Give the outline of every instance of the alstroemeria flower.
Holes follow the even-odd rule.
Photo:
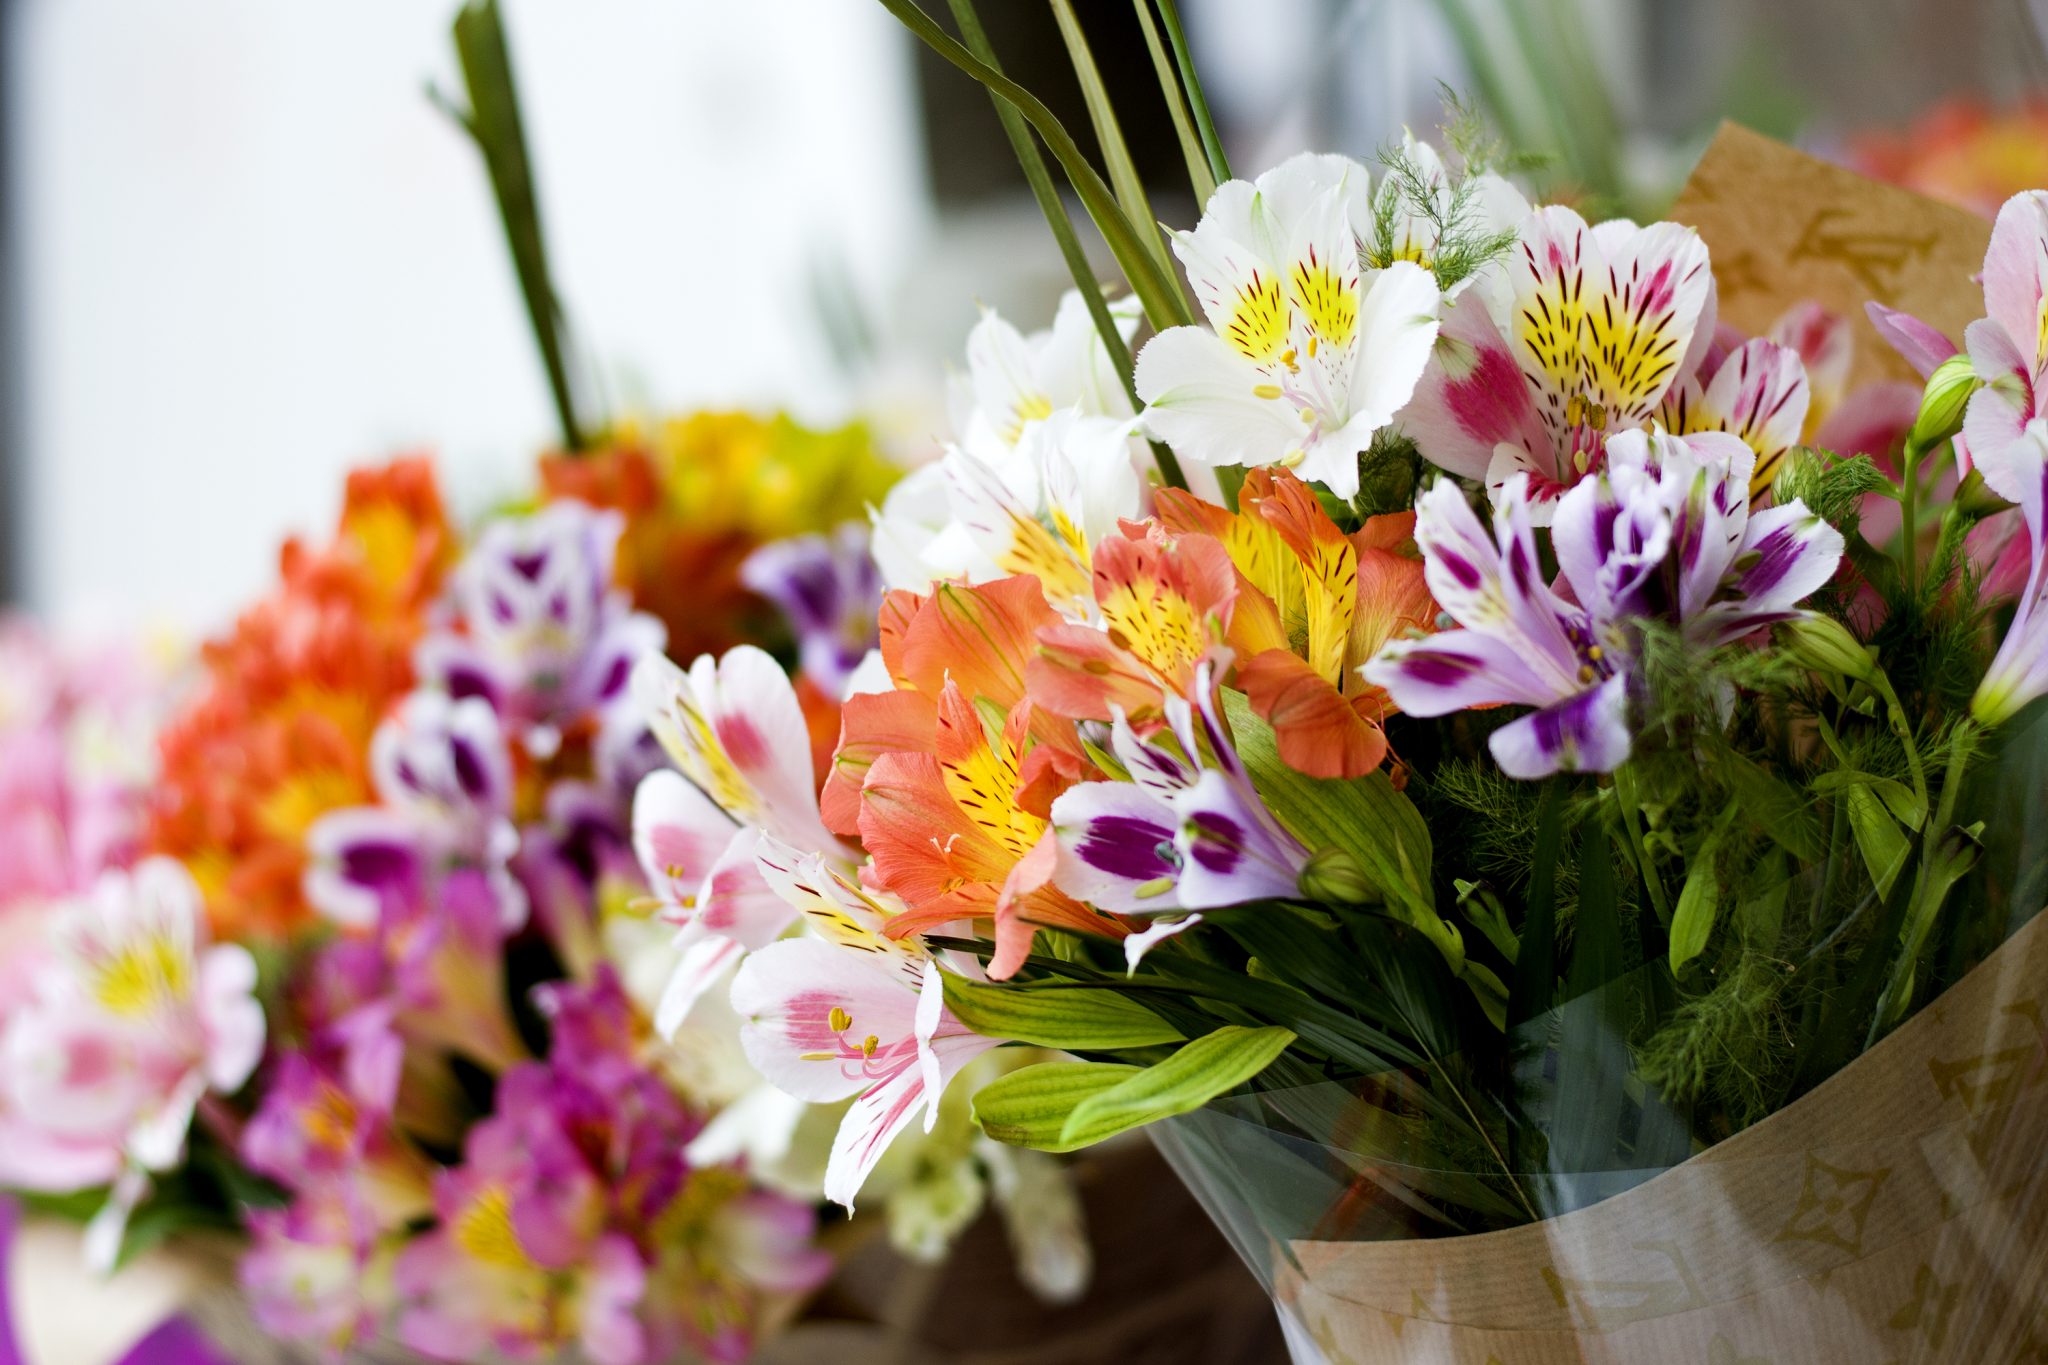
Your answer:
[[[1132,407],[1080,295],[1071,289],[1063,296],[1051,331],[1027,335],[987,310],[967,338],[967,372],[953,381],[949,406],[956,440],[937,463],[915,470],[892,489],[875,518],[874,556],[887,586],[923,594],[937,580],[985,581],[1020,572],[1039,575],[1055,605],[1086,594],[1089,543],[1123,518],[1143,515],[1144,495],[1140,473],[1152,460],[1135,436]],[[1109,306],[1127,342],[1138,318],[1135,300],[1126,298]]]
[[[322,817],[307,833],[309,860],[304,886],[307,901],[340,924],[358,928],[374,927],[382,916],[431,898],[445,878],[465,871],[483,875],[498,903],[500,917],[508,930],[523,924],[528,909],[525,893],[508,868],[520,842],[510,818],[513,801],[512,761],[497,713],[481,698],[452,699],[440,692],[416,692],[378,728],[371,743],[370,766],[381,805],[340,810]]]
[[[540,758],[551,757],[567,729],[603,715],[625,696],[630,671],[638,657],[661,649],[666,632],[653,617],[633,611],[626,595],[613,586],[614,561],[624,519],[566,499],[524,518],[503,518],[488,525],[454,575],[453,597],[463,630],[439,632],[421,643],[417,661],[421,679],[456,697],[485,697],[528,751]]]
[[[342,1189],[325,1189],[315,1196],[302,1196],[283,1208],[248,1208],[242,1212],[251,1243],[239,1262],[238,1281],[257,1326],[276,1336],[313,1342],[334,1353],[372,1336],[391,1305],[390,1251],[380,1243],[380,1225]]]
[[[1456,214],[1460,227],[1481,236],[1517,228],[1530,212],[1528,200],[1509,181],[1489,171],[1453,178],[1437,150],[1404,128],[1398,162],[1390,160],[1374,198],[1389,218],[1390,237],[1383,245],[1395,257],[1433,270],[1440,250],[1440,227]],[[1493,290],[1501,275],[1497,269],[1489,268],[1454,283],[1447,292],[1454,297],[1476,283]],[[1428,211],[1416,200],[1427,198]]]
[[[768,945],[789,925],[794,912],[759,878],[753,854],[758,834],[764,831],[794,846],[817,851],[850,869],[857,856],[821,822],[810,744],[801,705],[786,675],[771,657],[754,646],[739,646],[717,660],[702,655],[686,673],[656,653],[646,656],[633,672],[633,696],[678,769],[653,773],[642,781],[633,806],[634,848],[665,918],[677,926],[678,963],[656,1017],[663,1033],[674,1032],[699,997],[743,952]]]
[[[1294,895],[1309,851],[1275,819],[1257,792],[1215,710],[1211,670],[1203,668],[1189,699],[1175,698],[1167,707],[1169,746],[1164,735],[1141,741],[1121,716],[1112,724],[1111,749],[1131,780],[1081,783],[1054,802],[1052,817],[1060,849],[1054,882],[1073,897],[1117,913],[1148,916],[1177,911],[1195,911]],[[1127,957],[1133,966],[1165,926],[1125,939]]]
[[[1039,653],[1025,671],[1031,698],[1052,712],[1072,718],[1106,720],[1117,710],[1154,722],[1166,697],[1186,694],[1198,667],[1224,644],[1239,588],[1228,552],[1215,538],[1202,534],[1173,535],[1156,523],[1130,526],[1096,545],[1092,586],[1099,626],[1063,622],[1038,630]]]
[[[902,906],[866,893],[830,873],[817,859],[763,842],[762,871],[820,935],[779,942],[748,956],[733,981],[732,1004],[745,1021],[740,1038],[750,1060],[778,1089],[814,1104],[857,1098],[838,1129],[825,1177],[825,1196],[848,1207],[893,1138],[922,1114],[927,1132],[936,1123],[938,1098],[952,1078],[973,1059],[1002,1041],[968,1031],[945,1006],[939,966],[918,943],[885,932]]]
[[[1368,683],[1357,670],[1395,635],[1429,628],[1436,615],[1413,543],[1413,512],[1373,516],[1352,536],[1342,534],[1305,484],[1285,470],[1257,470],[1245,479],[1236,513],[1173,489],[1159,495],[1161,521],[1173,532],[1205,531],[1221,541],[1239,572],[1239,587],[1227,637],[1238,658],[1235,681],[1257,712],[1273,726],[1283,760],[1301,772],[1324,778],[1354,778],[1378,768],[1388,753],[1382,723],[1396,709],[1381,687]]]
[[[169,1170],[179,1162],[195,1108],[206,1092],[232,1093],[247,1079],[260,1057],[265,1031],[262,1009],[255,999],[256,963],[240,945],[209,943],[199,890],[180,864],[153,857],[129,872],[106,872],[90,894],[66,905],[53,926],[57,952],[35,984],[35,996],[8,1012],[0,1045],[0,1110],[70,1149],[97,1149],[106,1164],[99,1177],[120,1173],[111,1197],[87,1235],[87,1258],[102,1269],[111,1266],[128,1214],[149,1187],[145,1173]],[[48,1178],[30,1171],[25,1182],[36,1187]]]
[[[1454,484],[1442,480],[1419,500],[1416,532],[1434,597],[1462,629],[1390,644],[1365,670],[1410,714],[1429,716],[1504,702],[1538,709],[1494,732],[1489,743],[1495,758],[1509,776],[1532,779],[1563,770],[1612,771],[1630,753],[1629,695],[1637,651],[1635,622],[1651,618],[1670,621],[1700,648],[1717,646],[1798,614],[1796,603],[1830,579],[1844,549],[1841,535],[1797,503],[1750,513],[1748,491],[1754,454],[1723,432],[1687,436],[1625,432],[1608,442],[1606,467],[1557,500],[1552,542],[1569,599],[1539,577],[1526,475],[1512,478],[1497,500],[1490,535]]]
[[[1497,497],[1516,473],[1527,475],[1529,511],[1535,524],[1547,524],[1556,498],[1600,466],[1611,435],[1648,425],[1673,393],[1685,394],[1714,337],[1713,297],[1707,250],[1693,229],[1666,222],[1643,228],[1621,219],[1591,228],[1572,210],[1550,205],[1529,215],[1507,264],[1508,311],[1497,314],[1485,291],[1466,291],[1447,312],[1427,372],[1399,421],[1427,459],[1456,475],[1485,482]],[[1778,392],[1781,367],[1767,352],[1731,371],[1725,363],[1685,405],[1688,423],[1731,430],[1754,425],[1778,440],[1793,400]],[[1805,410],[1803,377],[1790,430],[1795,441]]]
[[[1026,687],[1026,671],[1042,633],[1060,622],[1031,577],[1015,577],[979,586],[939,585],[928,598],[893,592],[884,608],[882,655],[895,689],[848,698],[838,752],[823,794],[824,818],[837,830],[858,834],[872,860],[862,874],[869,885],[900,897],[913,908],[892,922],[889,933],[908,933],[953,919],[994,918],[998,950],[992,971],[1006,977],[1023,960],[1038,926],[1120,937],[1124,928],[1048,885],[1052,852],[1046,820],[1053,797],[1082,775],[1086,761],[1072,725],[1036,704]]]
[[[798,644],[800,665],[811,680],[833,698],[843,697],[848,679],[875,643],[875,622],[882,590],[866,526],[850,521],[829,534],[809,534],[770,542],[756,549],[741,566],[741,579],[749,589],[777,604]]]
[[[1346,157],[1302,154],[1250,182],[1234,179],[1216,188],[1195,231],[1175,233],[1174,243],[1209,325],[1170,328],[1151,339],[1137,359],[1135,379],[1148,432],[1200,466],[1284,464],[1346,499],[1358,490],[1358,457],[1410,398],[1436,338],[1441,294],[1430,272],[1404,259],[1375,272],[1362,265],[1359,242],[1373,224],[1369,171]]]
[[[2048,191],[2035,190],[2016,195],[2005,203],[1997,216],[1982,273],[1986,316],[1968,326],[1964,338],[1974,372],[1983,385],[1970,400],[1962,433],[1971,458],[1991,489],[2013,503],[2031,495],[2027,486],[2035,471],[2035,451],[2021,439],[2032,422],[2044,413],[2044,397],[2048,392],[2048,264]]]
[[[2020,504],[2030,555],[2030,569],[2009,629],[1972,700],[1972,714],[1985,725],[1996,725],[2010,719],[2032,700],[2048,693],[2048,530],[2048,418],[2033,418],[2016,439],[1996,456],[2002,476]]]

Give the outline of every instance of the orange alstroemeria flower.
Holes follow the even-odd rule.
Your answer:
[[[215,934],[234,938],[285,936],[313,917],[301,891],[305,831],[324,813],[374,800],[366,766],[371,735],[389,705],[411,688],[413,649],[456,548],[427,460],[414,458],[351,474],[336,538],[317,550],[294,539],[281,549],[279,587],[244,613],[231,633],[204,648],[204,680],[160,738],[164,773],[152,800],[149,849],[183,860],[203,889]]]
[[[1006,978],[1023,962],[1038,926],[1121,937],[1125,926],[1084,906],[1049,884],[1056,847],[1048,832],[1051,802],[1085,772],[1086,760],[1071,723],[1040,709],[1025,689],[1026,669],[1042,632],[1059,622],[1035,577],[1017,576],[977,586],[939,584],[928,597],[893,592],[882,609],[882,654],[897,690],[850,698],[844,707],[841,740],[821,801],[824,820],[836,833],[858,836],[871,858],[864,875],[872,886],[900,897],[911,908],[888,922],[892,937],[925,932],[954,921],[993,918],[997,950],[990,973]]]
[[[1238,602],[1228,638],[1238,657],[1236,680],[1255,710],[1273,726],[1283,759],[1301,772],[1322,778],[1354,778],[1377,769],[1388,754],[1382,724],[1394,708],[1382,689],[1365,682],[1358,669],[1396,635],[1430,628],[1436,614],[1413,543],[1413,512],[1371,517],[1359,531],[1347,537],[1331,520],[1306,484],[1282,469],[1256,470],[1245,481],[1237,514],[1171,490],[1159,496],[1160,519],[1172,531],[1212,535],[1227,550],[1239,576]]]
[[[1039,652],[1026,670],[1031,697],[1048,710],[1071,719],[1111,720],[1119,710],[1141,730],[1158,724],[1166,698],[1186,696],[1201,662],[1214,658],[1225,641],[1239,593],[1238,577],[1225,547],[1209,534],[1171,534],[1157,522],[1124,523],[1119,535],[1106,537],[1094,547],[1092,578],[1101,626],[1056,622],[1038,631]]]

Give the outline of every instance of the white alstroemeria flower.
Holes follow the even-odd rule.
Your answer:
[[[1185,266],[1210,326],[1173,327],[1153,338],[1138,357],[1135,380],[1149,434],[1170,444],[1183,459],[1208,466],[1282,464],[1348,498],[1358,491],[1357,457],[1408,400],[1427,363],[1437,332],[1441,294],[1432,273],[1405,259],[1376,272],[1363,267],[1359,242],[1373,228],[1369,172],[1349,158],[1303,153],[1253,181],[1233,180],[1218,187],[1195,231],[1175,233],[1175,251]]]
[[[954,385],[954,419],[959,438],[936,464],[916,471],[892,490],[875,519],[874,553],[887,585],[922,592],[938,578],[983,582],[1017,573],[1039,575],[1052,602],[1083,619],[1092,611],[1089,546],[1124,518],[1142,517],[1147,509],[1143,469],[1151,466],[1129,402],[1078,292],[1068,291],[1051,331],[1027,336],[989,311],[968,338],[968,371]],[[1126,335],[1135,325],[1136,311],[1125,300],[1111,307]]]

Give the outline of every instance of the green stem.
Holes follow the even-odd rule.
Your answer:
[[[1906,601],[1917,604],[1918,572],[1918,501],[1919,463],[1924,453],[1917,443],[1908,439],[1903,455],[1900,491],[1901,515],[1901,548],[1902,584]]]
[[[1186,164],[1197,204],[1204,206],[1215,191],[1216,181],[1206,157],[1204,145],[1191,122],[1185,98],[1170,55],[1165,47],[1153,18],[1149,0],[1132,0]]]
[[[1175,279],[1162,274],[1139,234],[1118,205],[1114,193],[1087,160],[1057,117],[1033,94],[974,55],[940,28],[913,0],[877,0],[935,52],[1018,110],[1058,161],[1125,272],[1152,325],[1158,329],[1192,322],[1192,315]]]
[[[1614,773],[1614,790],[1632,853],[1658,919],[1668,932],[1672,922],[1673,911],[1661,881],[1655,870],[1643,833],[1639,812],[1639,805],[1633,773],[1624,765]]]
[[[1155,264],[1170,277],[1173,267],[1157,226],[1157,220],[1121,130],[1112,101],[1071,0],[1050,0],[1051,9],[1066,45],[1108,175],[1108,179],[1126,216],[1141,232]]]
[[[1135,410],[1142,407],[1134,386],[1132,357],[1106,302],[1043,157],[1020,111],[991,92],[992,104],[1034,196],[1095,325],[1111,364]],[[1000,71],[998,60],[971,0],[949,0],[950,8],[970,51],[992,70]],[[1170,487],[1187,488],[1185,476],[1172,452],[1156,441],[1151,446],[1163,480]]]
[[[505,31],[496,0],[469,0],[457,14],[452,31],[470,107],[467,112],[449,109],[477,144],[490,179],[528,316],[546,375],[565,449],[572,454],[586,448],[585,429],[578,419],[568,365],[568,329],[551,282],[536,193]]]
[[[1187,44],[1174,0],[1158,0],[1161,18],[1166,30],[1209,164],[1211,178],[1218,183],[1231,179],[1232,175]]]

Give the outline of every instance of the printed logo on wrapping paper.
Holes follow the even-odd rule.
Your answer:
[[[1836,205],[1819,208],[1808,221],[1790,251],[1790,261],[1817,260],[1833,262],[1849,269],[1874,296],[1887,299],[1895,295],[1901,271],[1932,254],[1939,238],[1936,232],[1915,235],[1854,226],[1855,214]]]
[[[1928,1263],[1922,1262],[1916,1270],[1912,1295],[1886,1322],[1893,1330],[1915,1332],[1929,1349],[1939,1350],[1946,1340],[1951,1318],[1958,1304],[1963,1286],[1961,1281],[1944,1285]]]
[[[1802,1192],[1790,1217],[1775,1241],[1811,1241],[1838,1248],[1852,1256],[1860,1256],[1868,1216],[1881,1187],[1891,1174],[1891,1167],[1860,1171],[1835,1167],[1808,1150]]]
[[[1928,1064],[1937,1093],[1944,1100],[1959,1099],[1971,1121],[1966,1129],[1968,1145],[1980,1166],[1987,1167],[2011,1116],[2010,1105],[2026,1092],[2040,1086],[2048,1071],[2048,1030],[2039,1001],[2028,1000],[2004,1007],[2001,1013],[2026,1022],[2032,1032],[2032,1038],[2014,1045],[1954,1060],[1931,1058]]]
[[[1632,1249],[1645,1255],[1645,1265],[1654,1265],[1659,1256],[1670,1266],[1667,1274],[1632,1279],[1586,1279],[1562,1277],[1554,1265],[1546,1265],[1540,1273],[1559,1307],[1567,1311],[1579,1326],[1602,1332],[1643,1320],[1658,1318],[1706,1305],[1706,1299],[1680,1248],[1673,1241],[1635,1242]]]

